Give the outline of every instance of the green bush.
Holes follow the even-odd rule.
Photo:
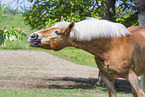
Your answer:
[[[28,37],[27,34],[20,30],[15,29],[14,27],[11,29],[7,30],[6,27],[2,30],[0,30],[0,45],[3,45],[1,44],[5,45],[6,42],[10,42],[8,43],[15,41],[19,41],[23,40],[23,39]]]

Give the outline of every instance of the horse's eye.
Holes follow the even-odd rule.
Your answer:
[[[56,30],[55,33],[58,35],[62,35],[59,33],[60,32]]]

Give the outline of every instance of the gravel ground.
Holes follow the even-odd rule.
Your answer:
[[[0,50],[0,89],[18,89],[45,88],[58,88],[65,89],[78,88],[82,88],[86,89],[95,85],[97,80],[98,74],[98,69],[94,67],[90,67],[81,65],[75,64],[64,59],[59,58],[48,53],[40,51],[24,50]]]

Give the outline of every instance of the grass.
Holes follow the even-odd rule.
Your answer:
[[[6,40],[4,44],[0,46],[0,50],[21,50],[19,49],[23,50],[32,49],[29,47],[29,43],[27,42],[27,38],[26,38],[22,40],[9,41],[11,40]]]
[[[10,89],[6,89],[0,90],[0,97],[108,97],[108,93],[106,89],[104,88],[99,88],[95,89],[88,90],[80,89],[72,89],[74,90],[70,89],[22,89],[18,90]],[[117,97],[132,97],[132,94],[127,94],[120,92],[116,94],[119,96]]]
[[[60,51],[46,50],[42,50],[44,51],[56,56],[61,57],[59,58],[63,58],[77,64],[89,66],[93,67],[97,67],[94,59],[94,56],[87,52],[83,50],[74,48],[72,47],[66,47],[68,48],[64,48],[64,49]],[[39,49],[41,50],[43,49]]]
[[[11,16],[3,17],[5,16],[0,16],[0,29],[4,28],[5,26],[7,29],[11,29],[13,27],[18,29],[19,30],[23,30],[28,34],[29,34],[34,30],[31,30],[29,26],[24,23],[24,18],[22,16],[14,15],[16,16]]]

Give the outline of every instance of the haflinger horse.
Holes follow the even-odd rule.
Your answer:
[[[52,49],[56,51],[60,50],[66,47],[70,46],[82,49],[94,55],[96,63],[101,73],[101,76],[104,82],[108,89],[109,95],[109,97],[116,97],[113,81],[118,78],[123,78],[129,81],[132,87],[134,97],[145,97],[145,95],[141,88],[139,86],[138,79],[137,77],[145,73],[145,29],[141,27],[137,26],[127,28],[123,25],[119,23],[115,23],[105,20],[100,20],[92,18],[89,18],[85,20],[78,22],[68,22],[64,21],[63,17],[61,17],[61,21],[56,23],[55,25],[45,30],[40,30],[31,34],[28,40],[29,41],[31,46],[36,47],[44,48],[49,50]]]

